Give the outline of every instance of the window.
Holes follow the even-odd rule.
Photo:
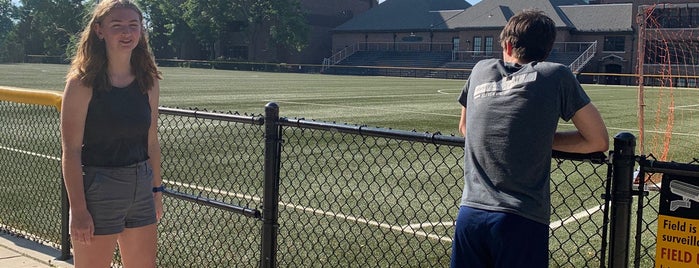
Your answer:
[[[475,36],[473,40],[473,47],[474,55],[478,55],[481,54],[477,52],[480,52],[482,49],[482,37],[478,36]]]
[[[681,28],[680,13],[680,9],[676,8],[668,8],[664,10],[663,11],[663,17],[659,18],[661,24],[665,28]]]
[[[487,56],[492,56],[493,48],[493,37],[491,36],[487,36],[489,37],[485,37],[485,51]]]
[[[678,7],[670,8],[665,8],[654,10],[652,15],[657,19],[660,25],[657,27],[664,28],[696,28],[699,21],[699,8],[693,7]]]
[[[459,51],[460,42],[460,38],[458,37],[454,37],[452,40],[453,45],[453,49],[451,50],[455,51]]]
[[[694,28],[699,27],[699,8],[689,8],[687,16],[688,14],[687,22],[688,20],[688,28]]]
[[[623,36],[606,36],[604,40],[604,51],[625,51],[625,37]]]

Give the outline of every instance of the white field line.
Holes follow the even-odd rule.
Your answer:
[[[699,111],[699,104],[694,104],[692,105],[684,105],[678,106],[670,107],[668,108],[672,110],[689,111]],[[698,108],[695,108],[696,107]]]
[[[371,110],[383,111],[392,112],[397,112],[417,114],[433,115],[451,117],[460,117],[460,114],[448,114],[432,113],[416,111],[407,110],[385,109],[370,107],[351,106],[347,105],[325,104],[312,103],[308,102],[297,102],[293,101],[275,100],[262,100],[265,101],[273,101],[277,103],[299,104],[313,106],[333,107],[346,108],[354,109]]]
[[[699,134],[688,133],[674,132],[670,133],[673,135],[681,136],[698,137],[699,137]],[[611,127],[607,127],[607,129],[633,132],[637,132],[640,130],[636,129],[619,128]],[[648,133],[663,134],[666,132],[662,131],[646,130],[645,132]],[[567,123],[559,123],[559,125],[570,126],[574,126],[573,124]]]
[[[378,98],[380,99],[390,97],[411,97],[434,96],[439,96],[438,92],[439,93],[444,94],[450,94],[448,93],[443,93],[438,90],[437,93],[428,93],[408,94],[404,94],[382,95],[371,95],[349,96],[328,97],[324,96],[317,96],[318,98],[322,98],[322,100],[334,100],[355,99],[373,99]],[[295,98],[286,98],[283,100],[305,100],[312,99],[309,97],[299,97]],[[276,100],[262,100],[267,102],[272,101],[278,101]]]
[[[388,224],[375,221],[334,212],[326,211],[314,208],[297,205],[280,201],[279,205],[285,207],[315,214],[337,218],[352,222],[360,223],[381,228],[407,233],[442,241],[445,242],[451,242],[451,238],[439,236],[433,234],[429,234],[422,231],[413,230],[412,225],[408,226],[401,226]],[[196,185],[166,180],[162,180],[166,183],[184,187],[216,193],[259,202],[262,202],[262,198],[254,196],[234,193]]]
[[[297,205],[280,201],[279,205],[289,208],[320,215],[332,217],[345,220],[400,232],[407,233],[432,239],[451,244],[452,240],[450,236],[441,236],[427,233],[423,231],[415,230],[417,228],[441,226],[446,227],[452,226],[454,222],[431,222],[403,225],[394,225],[343,214],[314,208]],[[256,196],[229,192],[207,187],[191,184],[173,181],[164,179],[163,182],[174,185],[215,193],[258,202],[262,202],[262,198]],[[577,213],[569,218],[564,220],[551,223],[550,228],[554,229],[571,222],[584,218],[601,209],[601,207],[596,207]],[[10,151],[36,156],[53,160],[60,161],[60,158],[2,146],[0,148]]]
[[[355,109],[366,109],[383,111],[408,113],[433,115],[451,117],[460,117],[460,114],[450,114],[430,113],[415,111],[402,110],[388,109],[384,109],[369,107],[362,107],[345,105],[325,104],[320,104],[304,102],[300,102],[284,101],[277,100],[274,102],[281,103],[298,104],[319,106],[330,107],[348,108]],[[695,137],[699,137],[699,134],[688,133],[672,132],[673,135]],[[638,129],[617,128],[613,127],[607,127],[607,129],[613,130],[617,130],[634,132],[638,132]],[[657,133],[661,134],[665,132],[659,131],[652,131],[646,130],[647,133]],[[574,126],[573,124],[567,123],[559,123],[559,125],[568,126]]]
[[[463,89],[441,89],[437,90],[438,93],[448,95],[456,94],[460,94],[462,90]]]
[[[675,109],[680,108],[678,109],[693,107],[699,107],[699,104],[695,104],[691,105],[686,105],[676,106],[674,107]]]
[[[417,231],[413,230],[413,227],[405,226],[392,225],[375,221],[338,213],[297,205],[280,201],[279,205],[289,208],[326,216],[328,216],[368,225],[407,233],[411,233],[415,235],[434,239],[447,242],[451,242],[451,238],[439,236],[433,234],[429,234],[422,231]],[[215,193],[258,202],[262,202],[262,198],[250,195],[242,194],[219,190],[213,188],[200,186],[168,180],[163,180],[163,182],[173,185]],[[60,158],[7,147],[0,146],[0,148],[10,151],[36,156],[53,160],[60,161]]]
[[[207,187],[199,186],[191,184],[179,182],[168,180],[163,179],[163,182],[173,185],[175,185],[192,189],[195,189],[209,192],[219,194],[221,194],[234,197],[253,201],[262,202],[262,198],[250,195],[235,193],[229,192]]]
[[[28,155],[41,157],[46,158],[52,160],[60,161],[60,158],[46,155],[36,153],[28,151],[22,150],[17,149],[3,146],[0,146],[0,150],[1,149],[13,152],[26,154]]]
[[[300,102],[280,100],[262,100],[267,102],[272,101],[279,103],[283,103],[307,105],[327,107],[334,107],[343,108],[373,110],[395,112],[418,114],[432,115],[450,117],[460,117],[460,114],[451,114],[431,113],[409,110],[405,110],[385,109],[370,107],[363,107],[346,105],[326,104],[321,104],[309,102]],[[671,134],[680,136],[699,137],[699,134],[690,133],[672,132]],[[634,132],[638,132],[638,129],[618,128],[608,126],[607,129],[614,130]],[[459,94],[457,93],[444,92],[447,90],[454,90],[452,89],[441,89],[436,92],[443,94]],[[418,96],[433,95],[431,94],[414,94],[412,95],[391,95],[396,97],[405,96]],[[696,110],[694,109],[688,109],[684,107],[692,107],[699,106],[699,104],[695,105],[675,106],[681,108],[684,110]],[[663,134],[663,131],[658,131],[646,130],[647,133]],[[567,123],[559,123],[559,125],[568,126],[574,126],[573,124]],[[346,97],[349,98],[365,98],[365,96],[359,96],[357,97]],[[595,89],[598,90],[607,90],[605,89]],[[378,97],[386,97],[384,96],[375,96]]]
[[[549,225],[550,229],[555,229],[572,222],[575,222],[584,218],[589,217],[594,213],[600,210],[605,206],[603,205],[599,205],[577,213],[565,219],[553,222]]]
[[[638,86],[634,86],[612,85],[606,85],[586,84],[582,85],[586,92],[591,91],[610,91],[610,87],[614,88],[611,90],[631,90],[638,91]],[[661,86],[663,87],[657,86],[644,86],[644,90],[652,90],[656,91],[659,90],[666,91],[670,90],[683,91],[699,91],[699,88],[687,87],[673,87]]]

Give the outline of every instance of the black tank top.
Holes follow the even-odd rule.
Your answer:
[[[151,122],[151,109],[149,104],[148,95],[141,92],[138,87],[138,83],[134,80],[131,84],[124,88],[113,87],[107,91],[94,90],[88,108],[84,131],[82,154],[82,164],[88,166],[113,167],[131,165],[148,159],[148,132]]]

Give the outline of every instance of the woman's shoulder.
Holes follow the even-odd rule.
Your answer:
[[[66,81],[66,85],[64,91],[64,99],[70,97],[87,98],[87,99],[91,98],[92,94],[92,88],[86,85],[79,77],[75,76],[69,76]]]
[[[85,89],[90,89],[89,87],[85,85],[85,84],[79,76],[75,75],[68,75],[66,79],[66,89],[76,89],[80,88]]]

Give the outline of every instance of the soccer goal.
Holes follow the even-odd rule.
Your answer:
[[[645,5],[639,7],[637,19],[638,25],[638,39],[637,62],[639,87],[638,94],[638,125],[639,129],[638,146],[640,154],[653,155],[656,159],[664,161],[685,161],[699,158],[699,76],[699,3],[685,3],[683,4],[667,4]]]

